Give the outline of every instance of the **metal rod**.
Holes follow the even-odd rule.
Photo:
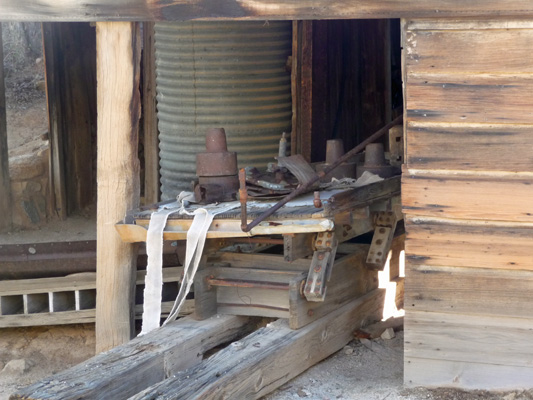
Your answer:
[[[281,200],[275,205],[254,219],[251,223],[244,226],[243,222],[241,227],[243,232],[248,232],[265,219],[273,215],[278,210],[290,201],[302,194],[310,190],[317,181],[332,171],[341,164],[349,159],[361,151],[369,144],[375,141],[389,131],[392,127],[400,124],[403,120],[403,115],[401,115],[380,129],[355,147],[322,171],[317,174],[317,176],[299,187],[294,191]],[[241,210],[243,204],[241,199]]]

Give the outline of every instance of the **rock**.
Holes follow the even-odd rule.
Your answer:
[[[344,354],[349,355],[353,354],[354,350],[351,346],[346,346],[343,348]]]
[[[395,333],[393,328],[388,328],[381,334],[381,338],[385,340],[389,340],[394,338],[395,337]]]
[[[504,396],[502,400],[515,400],[517,395],[517,393],[516,392],[512,392]]]
[[[297,393],[299,397],[308,397],[310,394],[311,393],[304,389],[298,389]]]
[[[13,157],[10,157],[9,161],[10,171],[10,177],[12,181],[16,181],[27,180],[34,178],[43,174],[44,170],[44,161],[36,157],[32,154],[25,155],[21,155]]]
[[[16,375],[21,375],[28,371],[31,367],[30,363],[24,359],[16,359],[8,362],[4,367],[0,373],[0,374],[5,375],[5,374]]]
[[[369,339],[365,339],[363,338],[361,339],[360,340],[361,344],[367,348],[371,350],[372,350],[372,343]]]

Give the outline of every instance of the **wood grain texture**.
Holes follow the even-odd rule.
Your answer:
[[[261,20],[268,19],[332,19],[426,17],[522,16],[533,15],[533,6],[529,0],[516,0],[511,4],[504,0],[472,0],[467,2],[456,0],[382,0],[332,1],[322,0],[316,1],[304,0],[199,0],[193,4],[180,0],[165,1],[161,0],[89,0],[85,1],[75,0],[64,1],[60,3],[40,2],[21,3],[14,0],[3,0],[0,6],[0,13],[4,20],[63,21],[74,21],[133,20],[138,21],[161,20],[219,19],[225,18]]]
[[[405,290],[405,308],[407,312],[416,311],[424,311],[454,313],[463,313],[497,317],[501,316],[525,318],[533,318],[533,300],[530,295],[533,290],[533,271],[515,271],[492,269],[426,266],[411,265],[407,271],[408,277]]]
[[[0,220],[0,231],[9,230],[11,227],[12,220],[11,199],[11,188],[9,168],[8,143],[7,138],[6,100],[5,95],[4,68],[3,42],[2,35],[2,26],[0,22],[0,215],[4,216]]]
[[[156,104],[156,77],[155,54],[155,40],[154,23],[150,22],[143,22],[143,47],[142,54],[143,76],[142,82],[143,86],[142,95],[143,107],[142,115],[143,121],[144,145],[144,204],[153,204],[159,202],[159,189],[160,185],[159,180],[159,153],[158,122]]]
[[[410,311],[405,314],[405,356],[421,358],[474,363],[480,363],[533,368],[533,342],[529,340],[533,326],[533,318],[518,318],[481,316],[474,314],[456,314],[429,312]]]
[[[409,121],[472,123],[500,123],[533,124],[533,114],[529,111],[533,100],[533,75],[509,76],[486,76],[461,74],[449,75],[434,74],[412,75],[408,74],[406,91],[407,103],[407,115]]]
[[[97,352],[103,351],[128,341],[133,333],[133,314],[136,249],[134,245],[123,243],[113,225],[125,217],[126,211],[139,207],[139,162],[137,156],[138,125],[140,112],[139,76],[140,56],[140,36],[138,23],[117,22],[119,23],[97,23],[98,133],[97,186],[98,190],[97,213],[97,311],[96,330]]]
[[[406,37],[408,48],[406,57],[407,67],[410,74],[433,73],[456,74],[479,74],[483,73],[502,74],[533,73],[533,54],[529,51],[533,37],[533,29],[478,29],[474,28],[457,30],[440,30],[440,24],[436,21],[430,30],[408,30]],[[504,51],[505,56],[501,57]]]
[[[47,96],[53,159],[52,165],[56,198],[56,212],[60,215],[69,214],[81,210],[94,203],[96,192],[94,170],[96,147],[94,140],[96,132],[96,43],[94,29],[87,23],[43,23],[43,44],[45,52],[47,87]],[[61,200],[56,196],[65,196]]]
[[[455,221],[432,219],[414,218],[408,217],[406,221],[407,236],[406,245],[406,256],[408,265],[423,265],[453,267],[469,267],[513,270],[533,270],[533,261],[530,250],[533,246],[533,226],[510,225],[484,224],[473,224],[466,221]]]
[[[378,289],[332,312],[328,315],[298,330],[291,330],[286,321],[278,320],[220,351],[196,367],[192,368],[147,389],[132,398],[136,400],[159,399],[218,399],[222,398],[235,399],[257,399],[271,392],[308,368],[341,348],[352,339],[353,330],[361,327],[365,320],[370,321],[382,311],[384,292]]]
[[[477,363],[431,359],[426,359],[409,356],[404,356],[404,385],[412,387],[422,386],[429,387],[455,387],[464,389],[497,390],[510,390],[529,389],[533,380],[533,368],[501,365],[486,363]]]
[[[433,169],[475,171],[507,171],[512,172],[533,171],[533,153],[530,149],[533,144],[533,125],[518,125],[506,124],[485,126],[462,124],[416,124],[410,123],[407,127],[408,155],[406,160],[408,168],[421,169]]]
[[[408,214],[433,217],[461,219],[525,222],[533,222],[533,211],[531,199],[533,198],[533,182],[531,178],[507,176],[501,177],[488,177],[480,175],[414,175],[406,171],[402,177],[402,200],[404,212]]]
[[[203,321],[195,321],[187,317],[181,319],[151,333],[134,339],[128,343],[96,356],[81,364],[56,374],[53,379],[46,379],[20,390],[11,396],[10,400],[27,399],[94,399],[111,399],[118,400],[125,399],[181,370],[188,368],[200,362],[205,352],[222,343],[233,340],[251,331],[253,325],[247,317],[219,316]]]

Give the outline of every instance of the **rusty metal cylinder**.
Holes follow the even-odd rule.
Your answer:
[[[173,23],[156,23],[155,29],[158,109],[162,200],[172,199],[182,190],[190,190],[191,181],[196,177],[196,154],[205,151],[205,135],[207,130],[213,127],[224,127],[227,135],[228,149],[238,154],[239,167],[251,166],[265,166],[278,154],[278,145],[282,132],[290,132],[292,112],[290,72],[287,66],[287,60],[291,53],[292,25],[286,21],[257,22],[253,21],[196,21]]]

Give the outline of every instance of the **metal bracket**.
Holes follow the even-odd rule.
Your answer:
[[[397,222],[397,218],[394,212],[390,211],[381,211],[376,213],[375,218],[375,229],[372,241],[366,261],[367,266],[372,269],[383,270],[388,257],[388,255],[392,242]]]
[[[308,301],[323,302],[326,294],[326,285],[330,278],[333,266],[338,245],[338,241],[334,232],[318,232],[314,245],[315,249],[311,263],[303,294]]]

